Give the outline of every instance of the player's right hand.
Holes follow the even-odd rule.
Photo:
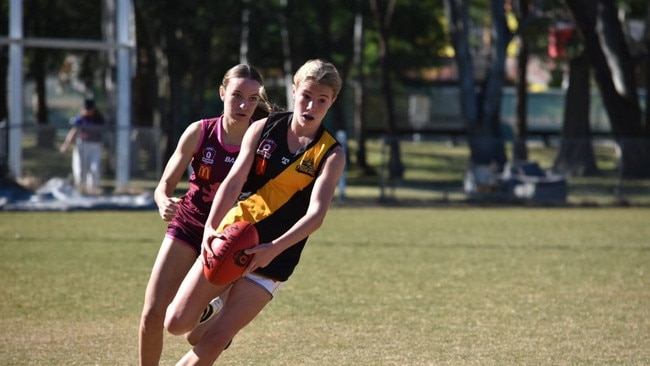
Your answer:
[[[161,203],[163,204],[159,206],[159,213],[162,219],[167,222],[171,221],[174,217],[178,209],[178,204],[182,199],[175,197],[171,197]]]

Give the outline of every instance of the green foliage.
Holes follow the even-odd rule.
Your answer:
[[[443,25],[440,21],[444,11],[442,1],[413,1],[398,2],[393,20],[391,24],[391,46],[393,59],[391,64],[395,67],[397,75],[403,75],[408,71],[430,68],[437,65],[440,60],[436,56],[440,50],[447,45],[447,41]]]
[[[236,336],[232,346],[219,361],[220,365],[533,365],[602,365],[607,364],[640,365],[650,363],[650,321],[647,316],[650,252],[647,208],[600,209],[464,208],[438,207],[410,209],[405,208],[333,206],[322,228],[311,237],[295,274],[258,318]],[[165,227],[155,212],[115,212],[27,213],[0,213],[0,313],[0,365],[132,365],[137,363],[137,332],[145,285]],[[189,348],[183,338],[167,336],[162,364],[172,364]]]
[[[648,11],[647,0],[617,0],[616,2],[617,6],[623,9],[628,13],[631,18],[640,19],[647,19],[647,16],[646,12]]]

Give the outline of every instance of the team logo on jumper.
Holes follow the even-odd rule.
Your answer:
[[[206,147],[203,151],[201,160],[204,164],[208,164],[210,165],[214,164],[214,158],[216,154],[216,151],[214,147]]]
[[[303,160],[296,167],[296,171],[310,176],[313,177],[315,176],[315,171],[314,162],[313,158],[307,158]]]
[[[277,147],[277,144],[273,140],[269,139],[264,139],[260,144],[256,152],[255,163],[255,175],[264,175],[268,161],[270,159],[273,152]]]
[[[265,139],[259,145],[257,150],[257,154],[265,159],[270,159],[272,152],[277,148],[277,144],[272,140],[270,139]]]

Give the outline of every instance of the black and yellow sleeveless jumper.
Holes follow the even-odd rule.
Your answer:
[[[221,222],[220,230],[228,224],[238,221],[247,221],[253,223],[258,231],[261,243],[271,242],[292,227],[306,212],[315,180],[321,168],[325,158],[333,148],[339,145],[336,139],[322,126],[313,140],[305,149],[294,154],[289,151],[286,138],[293,112],[273,113],[268,117],[258,144],[254,161],[238,201]],[[287,249],[275,258],[268,266],[254,271],[264,276],[281,281],[287,280],[298,263],[307,238],[305,238]]]

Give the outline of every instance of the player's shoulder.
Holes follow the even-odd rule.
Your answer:
[[[339,143],[335,146],[329,151],[327,160],[332,163],[337,164],[343,164],[343,166],[346,162],[346,158],[345,151],[341,145]]]
[[[270,117],[266,117],[255,121],[250,125],[249,130],[251,130],[256,133],[260,133],[263,130],[267,123]]]

